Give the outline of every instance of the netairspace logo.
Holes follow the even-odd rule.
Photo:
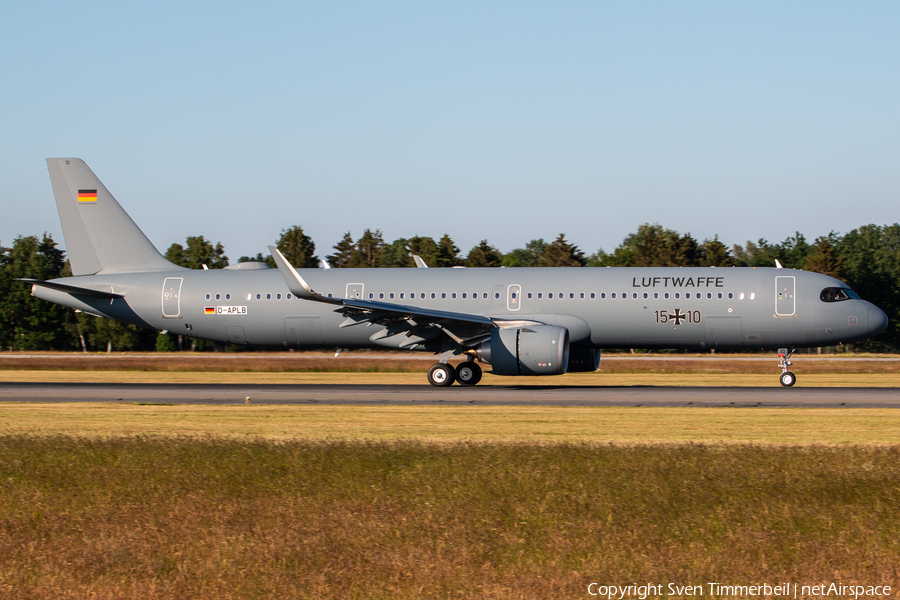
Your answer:
[[[845,585],[841,583],[825,583],[810,585],[785,582],[775,584],[733,585],[716,582],[707,582],[703,584],[682,585],[673,583],[663,584],[640,584],[634,583],[626,586],[610,585],[593,582],[587,586],[587,592],[590,596],[621,600],[628,598],[636,598],[642,600],[652,597],[687,597],[707,595],[723,598],[732,597],[748,598],[761,597],[805,598],[811,596],[828,596],[857,598],[891,596],[891,586],[883,585]]]

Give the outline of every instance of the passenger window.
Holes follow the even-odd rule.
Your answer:
[[[290,293],[288,293],[286,297],[287,300],[290,300],[292,298],[292,294]],[[371,298],[371,293],[370,296]]]
[[[368,295],[369,300],[374,298],[374,295],[371,291]]]
[[[530,292],[527,293],[527,298],[530,299],[532,299],[532,293]]]
[[[483,299],[488,299],[488,293],[484,292],[486,293],[483,293]]]
[[[441,297],[442,299],[446,299],[446,293],[441,293]]]
[[[548,293],[548,299],[553,299],[553,297],[554,297],[552,292],[550,293]]]
[[[276,300],[281,300],[282,296],[282,294],[281,293],[277,293],[276,296]]]
[[[245,298],[247,301],[251,300],[252,296],[252,294],[251,293],[247,293],[245,297]]]
[[[389,295],[389,299],[394,299],[394,297],[395,297],[393,292],[392,291]]]
[[[517,297],[517,293],[516,292],[512,292],[511,295],[511,296],[514,301]]]
[[[462,293],[461,297],[462,299],[466,299],[467,298],[467,294],[466,293]]]
[[[616,299],[616,293],[612,293],[611,295],[611,299]]]
[[[384,299],[384,293],[382,292],[380,293],[379,294],[379,299]]]
[[[562,292],[558,293],[558,299],[562,299],[564,298],[564,294]]]
[[[400,293],[399,295],[399,299],[404,299],[405,297],[405,293]]]
[[[749,298],[750,300],[754,300],[755,298],[755,293],[750,292]]]
[[[717,298],[721,300],[723,298],[723,294],[720,292],[717,294]]]
[[[453,292],[455,293],[451,293],[451,299],[456,299],[457,297],[457,293]]]
[[[745,295],[742,291],[739,295],[739,299],[742,300],[744,299]]]
[[[261,295],[262,294],[258,293],[256,295],[256,300],[260,300],[261,299]]]
[[[627,300],[628,298],[628,294],[623,292],[621,296],[623,300]]]
[[[670,295],[667,291],[665,294],[664,292],[664,299],[669,299]]]
[[[538,293],[537,296],[538,299],[542,299],[543,294],[542,293]]]
[[[495,299],[499,299],[500,298],[500,294],[499,292],[495,292]]]
[[[712,297],[712,293],[708,292],[707,295],[707,299],[711,299]]]
[[[216,301],[221,299],[221,296],[218,292],[215,296]]]
[[[211,299],[211,295],[207,293],[205,296],[205,298],[207,301]]]
[[[638,294],[636,292],[632,293],[632,299],[636,299],[638,298]]]
[[[647,292],[644,292],[643,295],[643,299],[648,299],[649,295]]]
[[[426,298],[426,294],[424,293],[420,293],[420,299],[424,299]],[[432,296],[433,298],[433,293]]]
[[[432,292],[431,295],[431,299],[435,299],[436,298],[436,294]]]
[[[473,299],[477,299],[478,297],[478,293],[476,292],[477,293],[473,293],[472,296]]]
[[[606,298],[606,294],[607,293],[603,292],[600,295],[601,300]]]
[[[584,299],[585,298],[585,294],[586,293],[582,292],[580,294],[580,299]]]
[[[654,292],[653,297],[654,299],[658,299],[659,298],[659,294],[658,292]]]
[[[574,299],[574,293],[570,292],[569,294],[569,298],[572,299]]]
[[[229,294],[228,292],[225,296],[226,301],[227,300],[230,300],[231,298],[230,292]]]
[[[591,292],[590,297],[591,299],[595,299],[596,298],[596,294],[593,292]]]
[[[728,295],[728,299],[732,299],[734,298],[734,294],[729,292]]]
[[[267,293],[266,295],[266,299],[269,300],[271,300],[271,293]],[[330,293],[329,296],[330,297],[331,297]]]
[[[680,299],[680,293],[675,292],[677,293],[674,294],[674,298],[676,299]]]

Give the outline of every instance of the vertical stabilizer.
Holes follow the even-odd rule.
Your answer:
[[[163,257],[84,162],[76,158],[49,158],[47,162],[73,275],[88,275],[100,272],[132,272],[176,270],[180,268]]]

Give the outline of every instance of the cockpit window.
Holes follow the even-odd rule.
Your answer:
[[[848,288],[839,288],[833,287],[823,289],[820,295],[820,299],[824,302],[837,302],[850,299],[859,299],[859,296],[852,290]]]

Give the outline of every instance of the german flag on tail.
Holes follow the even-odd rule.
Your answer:
[[[93,190],[78,190],[78,203],[87,202],[97,202],[97,190],[95,189]]]

